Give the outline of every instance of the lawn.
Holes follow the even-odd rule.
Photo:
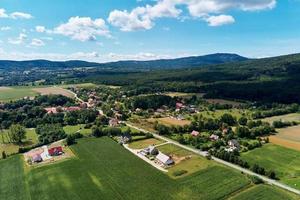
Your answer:
[[[267,170],[274,170],[279,178],[281,182],[285,183],[295,188],[300,189],[300,155],[299,151],[294,150],[272,144],[266,144],[262,148],[258,148],[248,152],[242,154],[242,159],[247,161],[252,165],[256,163],[263,167]]]
[[[78,125],[70,126],[72,125],[64,126],[63,128],[66,133],[66,134],[70,135],[68,134],[73,134],[77,132],[79,132],[83,135],[85,136],[89,136],[92,132],[91,129],[85,129],[84,126],[86,125],[81,124],[83,125]]]
[[[49,199],[53,200],[68,199],[76,200],[83,199],[149,199],[196,199],[211,200],[224,199],[239,190],[249,185],[249,180],[238,172],[232,170],[218,165],[205,169],[184,178],[174,180],[124,149],[110,138],[105,137],[100,139],[88,138],[79,140],[77,144],[71,147],[77,157],[66,161],[54,164],[22,171],[23,164],[19,156],[12,157],[6,160],[0,161],[0,199],[45,200]]]
[[[237,195],[233,198],[230,200],[247,200],[251,199],[260,200],[295,200],[300,198],[293,194],[292,194],[278,188],[266,185],[259,185],[252,187]]]
[[[155,138],[150,138],[148,139],[147,139],[131,142],[129,145],[130,148],[135,149],[143,149],[151,145],[158,145],[164,143],[164,141],[159,140]]]
[[[158,149],[165,154],[171,156],[175,162],[173,166],[168,169],[168,175],[173,178],[180,178],[194,173],[198,171],[206,169],[213,166],[216,166],[216,162],[210,161],[205,158],[172,144],[164,144],[166,145],[159,146]],[[180,175],[182,176],[175,176],[174,173],[178,172],[183,170],[187,173]]]
[[[275,121],[281,121],[279,120],[284,121],[291,122],[293,121],[300,122],[300,113],[291,113],[293,114],[288,114],[284,115],[276,116],[271,117],[262,119],[262,121],[264,121],[268,122],[272,124]]]

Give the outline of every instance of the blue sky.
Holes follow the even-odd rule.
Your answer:
[[[44,59],[59,60],[80,59],[101,62],[130,59],[146,60],[150,59],[179,57],[193,55],[201,55],[219,52],[237,53],[249,57],[266,57],[300,52],[300,0],[294,0],[178,0],[33,0],[0,0],[0,59],[24,60],[33,59]]]

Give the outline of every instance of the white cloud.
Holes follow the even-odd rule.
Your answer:
[[[178,18],[181,14],[183,12],[182,8],[186,7],[191,17],[199,18],[209,23],[209,25],[223,25],[234,22],[234,18],[231,16],[223,14],[231,10],[254,11],[259,10],[270,9],[274,8],[276,4],[276,0],[207,0],[159,0],[153,5],[147,5],[142,7],[138,7],[129,12],[130,11],[125,10],[121,11],[119,10],[115,10],[111,12],[108,18],[108,22],[114,26],[118,27],[123,31],[127,31],[146,30],[151,29],[154,25],[154,19],[165,17]],[[219,16],[213,16],[217,14]]]
[[[34,38],[34,40],[33,38],[30,45],[33,46],[37,47],[44,46],[45,46],[45,44],[42,40]]]
[[[8,39],[8,41],[10,44],[19,45],[24,43],[27,38],[27,35],[23,33],[20,33],[18,37],[13,39],[11,38]]]
[[[1,27],[0,30],[2,31],[6,31],[11,30],[11,27],[7,26],[3,26],[5,27]]]
[[[9,17],[7,13],[6,15],[6,10],[2,8],[0,8],[0,18],[8,18]]]
[[[34,17],[30,14],[21,12],[14,12],[10,14],[10,17],[13,19],[30,19]]]
[[[36,26],[35,28],[36,32],[43,33],[47,30],[46,29],[44,26]]]
[[[100,36],[111,37],[110,33],[106,24],[104,20],[100,18],[98,19],[93,20],[89,17],[80,17],[76,16],[78,17],[71,17],[68,21],[67,23],[62,24],[54,29],[53,33],[59,34],[70,37],[70,38],[74,40],[85,41],[92,41],[96,40],[97,36]]]
[[[235,20],[232,16],[228,15],[220,15],[216,16],[211,16],[206,19],[207,23],[208,21],[209,26],[220,26],[234,23],[235,21]]]

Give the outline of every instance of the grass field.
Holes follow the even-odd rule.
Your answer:
[[[230,199],[233,200],[249,200],[250,198],[248,197],[253,197],[253,198],[250,199],[260,200],[285,200],[290,199],[295,200],[300,198],[290,193],[285,192],[285,191],[271,186],[265,185],[258,185],[253,187],[239,194],[233,198]]]
[[[167,117],[163,117],[165,118],[153,118],[149,119],[150,124],[151,123],[154,123],[156,121],[167,126],[181,126],[188,125],[192,122],[188,120],[179,120],[175,118]]]
[[[150,145],[158,145],[163,143],[163,141],[153,138],[148,138],[150,139],[141,140],[132,142],[129,144],[129,148],[136,149],[143,149],[149,146]]]
[[[19,149],[20,146],[25,147],[37,144],[38,140],[38,137],[34,129],[26,129],[26,139],[24,140],[22,145],[20,145],[9,143],[8,132],[8,130],[4,130],[3,132],[0,132],[0,152],[5,151],[7,155],[14,154],[12,153],[17,153]]]
[[[242,105],[243,105],[243,103],[235,101],[233,101],[222,99],[205,99],[206,101],[212,104],[228,105],[231,105],[235,107]]]
[[[12,88],[1,89],[0,92],[0,102],[6,102],[20,99],[26,97],[33,97],[39,94],[37,92],[32,90],[32,87],[10,87]]]
[[[98,139],[88,138],[79,140],[78,144],[71,147],[77,157],[66,161],[37,168],[23,170],[23,164],[19,156],[12,157],[6,160],[0,161],[0,199],[17,200],[51,200],[70,199],[74,200],[85,199],[151,199],[196,199],[211,200],[224,199],[239,190],[249,185],[249,180],[238,172],[229,169],[218,165],[205,169],[184,178],[175,180],[170,178],[166,175],[132,154],[107,137]]]
[[[242,154],[242,159],[248,161],[251,165],[256,163],[263,167],[267,170],[274,170],[280,179],[280,181],[285,183],[295,188],[300,189],[300,153],[297,151],[276,145],[272,144],[265,144],[262,148],[258,148],[248,152]]]
[[[172,144],[164,144],[166,145],[159,146],[158,149],[165,154],[171,156],[174,161],[175,161],[175,165],[168,169],[168,175],[173,178],[177,178],[187,176],[201,170],[207,169],[209,167],[216,166],[216,163],[208,160],[205,158],[188,151],[177,146]],[[174,172],[178,172],[183,170],[187,172],[186,173],[178,177],[174,176]]]
[[[58,86],[56,87],[48,86],[50,87],[44,86],[16,86],[14,87],[0,87],[0,102],[6,102],[13,101],[24,98],[25,97],[34,97],[38,95],[39,95],[60,94],[69,97],[74,97],[74,95],[67,90],[62,87]]]
[[[272,124],[275,121],[280,121],[280,120],[282,121],[291,122],[293,121],[300,122],[300,113],[291,113],[293,114],[288,114],[284,115],[276,116],[262,119],[262,121],[264,121],[268,122]]]
[[[86,125],[76,125],[72,126],[68,125],[69,126],[64,126],[63,128],[67,135],[68,134],[73,134],[77,132],[80,132],[82,135],[87,136],[91,134],[92,133],[91,129],[85,129],[84,126]]]
[[[244,115],[246,116],[250,116],[251,114],[251,112],[247,110],[236,109],[235,108],[231,109],[225,110],[207,111],[203,111],[196,115],[202,115],[203,117],[212,118],[220,118],[222,115],[226,113],[230,114],[238,119]]]

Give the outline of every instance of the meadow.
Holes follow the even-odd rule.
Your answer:
[[[150,138],[148,139],[140,140],[131,142],[128,146],[130,147],[128,148],[137,149],[143,149],[151,145],[158,145],[164,143],[164,142],[155,138]]]
[[[292,113],[290,114],[283,115],[277,116],[275,116],[267,118],[262,119],[262,121],[265,121],[270,123],[271,124],[275,121],[283,121],[290,122],[294,121],[296,122],[300,122],[300,113]]]
[[[294,150],[272,144],[267,144],[262,147],[255,149],[251,151],[241,154],[242,159],[249,162],[252,165],[256,163],[263,167],[267,170],[274,170],[281,182],[285,183],[297,189],[300,189],[300,155],[299,151]]]
[[[7,87],[0,89],[0,102],[7,102],[20,99],[26,97],[33,97],[39,94],[37,92],[33,90],[32,91],[32,87]]]
[[[34,129],[26,129],[26,138],[23,142],[23,144],[19,145],[11,143],[9,143],[8,130],[4,130],[1,132],[0,133],[0,152],[5,151],[6,154],[9,155],[16,153],[18,153],[19,148],[22,147],[28,147],[38,143],[38,136],[35,131]],[[2,157],[1,155],[0,157]]]

